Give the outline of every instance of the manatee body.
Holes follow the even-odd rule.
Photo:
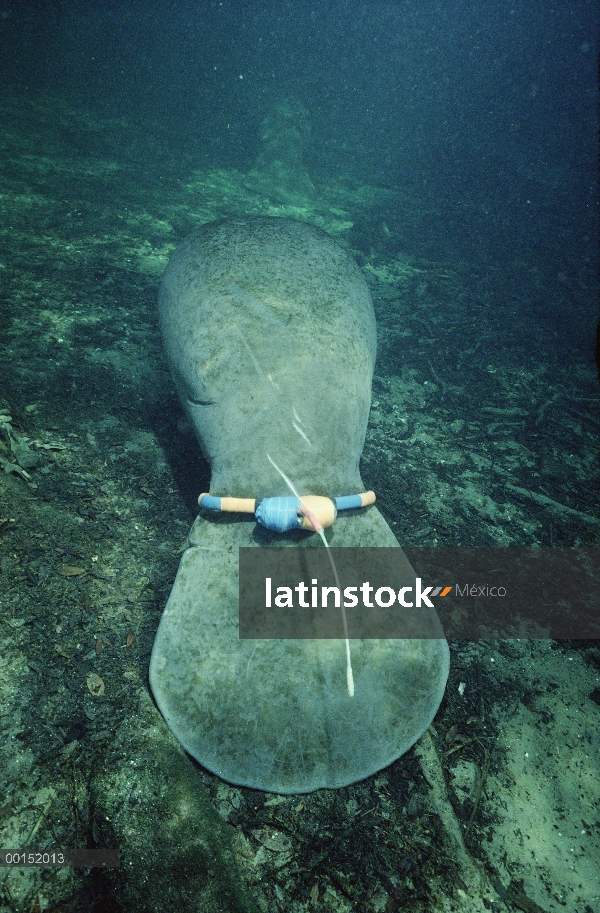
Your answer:
[[[211,466],[211,495],[256,498],[290,494],[286,476],[301,495],[339,496],[363,491],[358,465],[365,437],[376,348],[375,319],[369,291],[357,266],[341,246],[318,228],[287,219],[241,218],[206,225],[181,245],[170,259],[159,294],[160,321],[167,358],[182,401]],[[324,548],[319,536],[298,531],[275,535],[243,517],[203,512],[196,520],[156,637],[150,665],[150,682],[159,707],[177,739],[201,764],[229,782],[279,793],[297,793],[346,785],[385,767],[408,749],[429,726],[441,700],[448,675],[449,653],[435,614],[431,612],[435,635],[427,640],[366,640],[350,642],[356,692],[351,698],[346,687],[344,640],[240,640],[238,630],[238,548],[305,548]],[[340,515],[326,535],[331,546],[384,546],[396,549],[398,572],[406,586],[414,586],[415,574],[395,537],[375,507]]]
[[[267,457],[267,452],[302,492],[327,495],[350,494],[362,490],[358,464],[365,438],[376,349],[375,319],[369,290],[356,264],[332,238],[317,228],[287,219],[255,218],[207,224],[175,250],[167,268],[159,295],[160,323],[168,361],[182,401],[211,466],[211,494],[256,497],[291,493]]]

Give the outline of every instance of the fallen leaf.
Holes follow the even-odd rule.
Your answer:
[[[16,460],[22,469],[26,470],[37,466],[41,461],[41,457],[33,451],[31,449],[23,437],[14,435],[10,439],[10,444],[11,450]]]
[[[133,644],[135,639],[135,635],[131,632],[127,633],[126,646],[128,648]]]
[[[3,619],[11,628],[16,629],[26,624],[28,619],[22,618],[5,618]]]
[[[284,852],[291,849],[291,839],[281,832],[270,828],[264,828],[257,830],[252,830],[251,833],[260,843],[268,849],[275,852]]]
[[[0,466],[8,473],[15,473],[19,475],[28,481],[31,481],[31,476],[20,466],[16,463],[12,463],[4,458],[0,456]]]
[[[105,692],[105,686],[103,681],[97,673],[89,672],[86,677],[86,684],[90,694],[94,697],[101,697]]]
[[[6,818],[11,817],[14,813],[14,806],[10,803],[0,808],[0,822]]]
[[[446,733],[445,740],[448,744],[452,744],[456,737],[458,732],[458,727],[455,723]]]
[[[56,571],[59,575],[68,577],[81,575],[86,573],[85,568],[69,565],[63,565]]]
[[[101,652],[102,648],[102,639],[100,638],[96,638],[95,645],[95,651],[97,655]]]

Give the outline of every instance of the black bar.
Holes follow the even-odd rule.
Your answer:
[[[571,639],[600,640],[600,547],[571,548],[335,548],[276,548],[240,548],[239,553],[239,634],[241,639],[339,639],[345,636],[342,612],[343,607],[349,639],[437,638],[468,639]],[[333,559],[337,570],[338,586],[329,559]]]

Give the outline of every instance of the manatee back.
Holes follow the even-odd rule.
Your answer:
[[[376,350],[375,320],[370,293],[358,268],[345,249],[319,228],[285,218],[240,218],[205,225],[183,243],[172,256],[163,279],[159,297],[160,324],[167,356],[178,391],[213,471],[210,490],[216,495],[261,496],[290,493],[267,457],[267,453],[303,492],[333,496],[362,489],[358,466],[366,431]]]

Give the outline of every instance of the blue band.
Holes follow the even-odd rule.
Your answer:
[[[204,508],[215,510],[221,510],[221,498],[213,496],[207,494],[202,496],[200,500],[200,506]]]
[[[361,496],[357,494],[358,495],[352,495],[333,498],[337,511],[363,507]]]

